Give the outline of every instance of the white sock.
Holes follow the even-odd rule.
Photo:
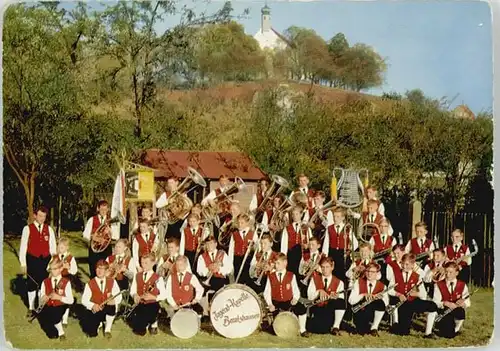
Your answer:
[[[305,314],[298,316],[299,321],[300,333],[302,333],[306,331],[306,323],[307,315]]]
[[[380,323],[382,319],[385,312],[383,311],[375,311],[374,315],[374,319],[372,325],[371,330],[377,330]]]
[[[428,335],[432,333],[433,328],[436,316],[437,316],[437,312],[429,312],[427,317],[427,321],[426,326],[425,335]]]
[[[69,307],[68,310],[67,308],[62,318],[62,323],[64,324],[68,324],[69,311]]]
[[[204,315],[208,316],[209,306],[208,299],[208,295],[207,295],[201,299],[200,302],[201,307],[202,305],[203,311],[203,315]]]
[[[114,320],[115,316],[106,315],[106,319],[105,330],[103,331],[107,332],[111,332],[112,324]]]
[[[100,322],[99,327],[98,325],[98,329],[102,328],[103,326],[103,322]]]
[[[340,324],[342,320],[345,313],[345,310],[335,310],[335,319],[333,327],[334,328],[340,329]]]
[[[458,332],[461,328],[464,322],[464,320],[455,320],[455,332]]]
[[[56,330],[57,328],[58,334],[59,336],[64,335],[64,331],[62,325],[62,324],[60,321],[59,323],[55,325]]]
[[[158,321],[156,321],[151,324],[151,328],[157,328],[158,326]]]
[[[28,291],[28,296],[29,310],[34,310],[34,304],[36,295],[36,291]]]
[[[398,322],[398,309],[395,309],[393,315],[393,321],[396,325]]]

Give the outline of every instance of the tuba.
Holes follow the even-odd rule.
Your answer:
[[[103,252],[108,247],[111,242],[111,232],[110,225],[116,223],[125,224],[126,220],[120,213],[117,216],[106,221],[98,227],[96,231],[91,235],[91,240],[90,245],[93,252],[98,253]]]
[[[274,223],[277,228],[277,231],[280,231],[288,225],[286,215],[287,212],[291,211],[294,207],[298,206],[302,206],[303,208],[307,208],[307,196],[300,192],[296,192],[290,197],[285,199],[285,200],[280,206],[273,214],[269,222]]]
[[[278,195],[283,192],[284,189],[289,187],[289,182],[281,176],[277,175],[271,175],[272,182],[266,193],[264,198],[260,205],[252,213],[255,214],[265,211],[268,205],[270,200]]]
[[[223,212],[221,208],[229,201],[229,197],[237,193],[241,190],[247,186],[242,179],[236,176],[234,181],[230,187],[219,194],[213,200],[216,205],[217,206],[213,206],[209,204],[203,207],[202,212],[202,216],[206,219],[213,221],[217,217],[219,212]]]
[[[358,238],[361,240],[365,242],[369,242],[372,236],[376,234],[380,233],[380,229],[378,225],[374,223],[364,223],[359,229],[359,234]]]
[[[204,187],[208,186],[200,174],[192,167],[188,167],[188,175],[178,187],[178,189],[172,193],[168,200],[168,204],[165,208],[167,218],[170,225],[184,218],[190,211],[193,206],[193,202],[189,198],[187,194],[198,185]],[[192,183],[197,184],[191,187]]]

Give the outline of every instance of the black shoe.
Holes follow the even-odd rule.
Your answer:
[[[145,336],[147,334],[147,330],[142,330],[140,331],[134,331],[134,334],[141,336]]]
[[[26,314],[26,318],[30,318],[34,316],[34,311],[32,310],[28,310]]]
[[[59,337],[60,342],[61,341],[65,341],[66,340],[66,336],[64,334],[60,336]]]
[[[158,334],[158,328],[154,327],[150,327],[149,329],[149,333],[152,335],[154,335]]]
[[[109,332],[105,332],[104,335],[106,339],[111,339],[112,337],[111,333]]]
[[[333,328],[331,331],[331,335],[336,335],[334,336],[338,335],[341,335],[340,330],[337,328]]]
[[[427,339],[437,339],[436,335],[433,333],[425,335],[424,334],[424,338]]]
[[[379,335],[378,330],[371,330],[370,333],[371,336],[378,337]]]
[[[306,331],[302,333],[301,332],[300,336],[303,337],[307,338],[310,337],[311,333]]]

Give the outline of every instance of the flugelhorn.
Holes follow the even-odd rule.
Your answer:
[[[303,285],[307,286],[308,285],[313,273],[315,272],[317,268],[322,257],[323,256],[319,253],[318,252],[317,256],[313,262],[312,258],[306,267],[305,272],[306,273],[304,278],[300,281]]]
[[[212,271],[210,271],[207,276],[205,280],[201,282],[204,286],[208,287],[210,286],[210,282],[214,274],[214,272]],[[215,259],[213,263],[217,263],[222,265],[223,262],[217,259],[218,257],[219,252],[218,250],[215,256]]]

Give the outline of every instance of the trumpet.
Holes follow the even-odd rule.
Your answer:
[[[323,221],[326,220],[324,213],[324,211],[330,210],[336,206],[336,201],[337,200],[333,199],[328,202],[329,203],[324,204],[321,208],[317,209],[315,212],[311,217],[308,223],[308,227],[315,223],[318,217]]]
[[[396,310],[407,301],[407,299],[410,295],[413,292],[424,282],[421,280],[411,288],[408,292],[404,294],[405,298],[405,300],[399,301],[396,305],[387,307],[387,312],[391,315],[393,315]]]
[[[312,276],[312,275],[316,270],[323,255],[319,254],[318,254],[316,259],[313,262],[312,258],[307,265],[305,271],[306,273],[304,278],[300,281],[303,285],[307,286]]]
[[[255,283],[257,286],[261,286],[261,282],[263,277],[266,272],[266,271],[264,268],[269,262],[271,258],[271,256],[270,256],[266,259],[265,260],[263,259],[264,255],[262,255],[258,262],[256,266],[258,267],[262,267],[260,270],[260,274],[259,274],[257,279],[255,282]],[[258,271],[256,267],[256,272]]]
[[[351,280],[354,281],[358,280],[360,277],[364,275],[366,270],[366,266],[364,264],[360,264],[360,265],[356,267],[358,269],[354,269],[353,274]]]
[[[168,278],[170,274],[171,268],[174,263],[170,259],[170,257],[168,257],[158,269],[158,270],[157,274],[161,276],[161,277],[165,277]],[[165,264],[169,261],[171,261],[172,265],[171,264],[170,268],[165,268]],[[166,282],[166,279],[165,280]]]
[[[200,282],[205,286],[208,287],[210,286],[210,282],[214,274],[214,272],[212,271],[210,271],[207,276],[207,277],[204,281]],[[218,253],[220,252],[217,252],[215,256],[216,260],[212,263],[216,263],[221,265],[221,267],[223,263],[222,261],[217,259]]]
[[[363,303],[356,306],[352,308],[352,312],[355,313],[359,312],[360,310],[364,308],[368,305],[375,300],[379,298],[385,293],[391,289],[398,285],[397,283],[389,287],[387,287],[381,292],[372,296],[372,298],[368,299]]]
[[[243,180],[239,177],[235,177],[234,181],[229,188],[226,189],[218,195],[212,200],[215,206],[209,204],[203,207],[202,212],[203,217],[207,219],[212,220],[217,217],[219,212],[225,212],[221,208],[223,204],[224,204],[231,200],[230,197],[234,195],[246,187],[246,185]]]

